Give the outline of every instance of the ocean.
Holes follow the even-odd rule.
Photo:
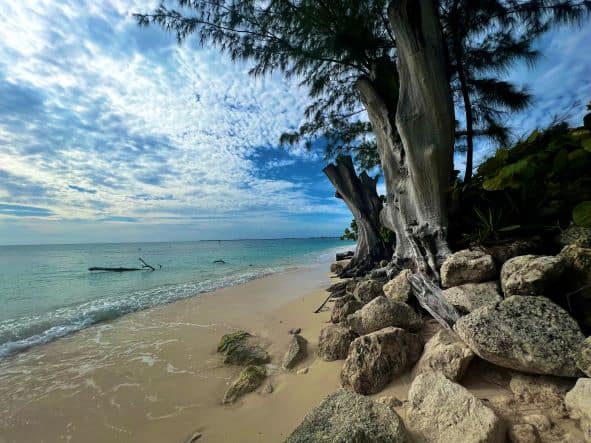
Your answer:
[[[333,259],[335,252],[354,248],[353,242],[322,238],[318,239],[291,239],[142,243],[0,246],[0,358],[15,354],[36,345],[42,344],[97,323],[119,317],[123,315],[225,287],[239,284],[259,277],[291,268]],[[157,271],[113,272],[88,271],[89,267],[140,267],[139,257],[157,268]],[[221,259],[226,263],[213,263]]]

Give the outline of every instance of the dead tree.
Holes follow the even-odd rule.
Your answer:
[[[366,272],[382,259],[387,258],[390,253],[389,249],[380,235],[380,228],[379,215],[382,208],[382,202],[376,191],[376,181],[363,171],[358,177],[355,171],[351,156],[341,156],[336,159],[335,164],[330,164],[323,169],[323,171],[336,189],[336,196],[345,202],[355,218],[358,228],[356,249],[349,265],[340,276],[353,276],[357,274]]]

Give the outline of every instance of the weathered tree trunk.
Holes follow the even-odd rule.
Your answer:
[[[450,252],[446,241],[447,229],[446,197],[452,169],[454,125],[453,103],[445,66],[443,42],[435,5],[432,0],[393,0],[389,9],[389,16],[397,46],[397,68],[400,87],[397,103],[380,87],[384,82],[380,78],[381,74],[378,70],[370,77],[363,77],[358,80],[357,85],[362,100],[367,110],[377,141],[387,192],[387,200],[380,217],[382,224],[395,232],[397,241],[393,259],[397,265],[414,268],[438,279],[438,269],[441,262]]]
[[[337,197],[343,199],[352,213],[357,223],[358,228],[357,237],[357,247],[349,265],[341,275],[353,275],[366,272],[381,260],[387,258],[390,253],[379,232],[380,228],[379,215],[383,206],[376,190],[376,181],[364,171],[357,177],[351,156],[342,156],[337,158],[335,164],[330,164],[322,169],[337,191]]]

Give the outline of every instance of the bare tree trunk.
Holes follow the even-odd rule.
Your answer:
[[[397,68],[400,87],[397,103],[392,103],[380,89],[377,76],[371,78],[363,77],[358,80],[357,86],[375,132],[387,190],[387,200],[380,217],[382,224],[395,232],[397,241],[393,259],[399,266],[412,267],[437,279],[440,263],[450,252],[447,243],[447,219],[446,196],[452,171],[454,124],[453,102],[445,67],[443,41],[435,6],[432,0],[393,0],[389,9],[389,16],[396,40],[398,61]]]
[[[335,164],[328,164],[323,170],[337,191],[337,197],[343,199],[352,213],[357,223],[358,229],[356,250],[349,266],[342,274],[349,275],[366,272],[381,260],[388,257],[389,251],[379,232],[380,228],[379,215],[382,208],[382,202],[376,191],[376,181],[363,172],[357,176],[350,156],[337,157]]]

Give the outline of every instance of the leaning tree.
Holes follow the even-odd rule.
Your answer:
[[[203,44],[211,44],[232,57],[254,61],[252,74],[259,75],[278,69],[288,76],[298,76],[309,90],[313,102],[306,111],[307,122],[293,138],[306,134],[323,134],[331,136],[337,146],[342,140],[355,141],[348,123],[357,123],[361,131],[367,128],[362,119],[356,119],[360,112],[359,103],[363,103],[371,124],[387,190],[387,201],[381,212],[381,222],[396,233],[395,262],[426,271],[436,278],[438,265],[449,252],[446,238],[447,222],[446,197],[451,175],[455,125],[451,83],[453,78],[447,33],[442,31],[444,0],[330,0],[278,0],[262,3],[256,0],[175,0],[180,10],[169,9],[164,3],[151,13],[135,15],[142,26],[155,23],[174,33],[180,41],[195,33]],[[513,26],[537,29],[550,20],[565,20],[591,8],[590,1],[544,0],[490,0],[498,10],[483,22],[480,15],[468,24],[485,35],[512,20]],[[458,7],[466,8],[472,2],[463,2]]]

